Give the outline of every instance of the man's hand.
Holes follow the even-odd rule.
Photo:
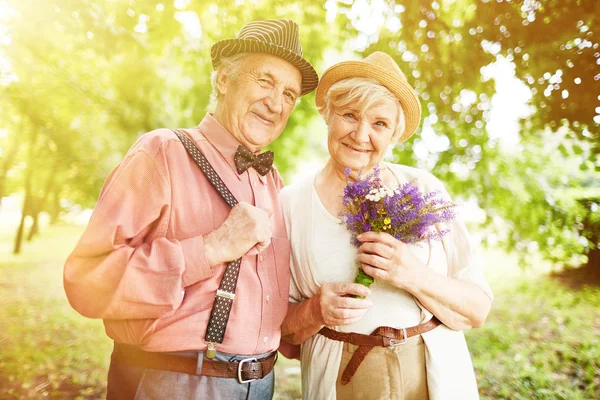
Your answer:
[[[222,225],[214,231],[204,236],[205,252],[209,265],[213,266],[225,262],[229,262],[237,259],[248,252],[254,245],[259,253],[269,246],[272,233],[272,225],[270,219],[271,213],[244,202],[240,202],[231,211],[229,215]]]

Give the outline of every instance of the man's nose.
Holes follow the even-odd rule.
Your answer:
[[[282,103],[283,97],[283,93],[280,93],[280,91],[276,89],[274,89],[269,96],[266,97],[266,99],[265,103],[271,112],[275,114],[280,114],[282,111],[283,107]]]

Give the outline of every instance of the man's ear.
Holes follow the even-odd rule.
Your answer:
[[[223,68],[217,72],[217,92],[218,90],[219,95],[224,95],[226,92],[230,81],[230,77],[228,75],[227,71]]]

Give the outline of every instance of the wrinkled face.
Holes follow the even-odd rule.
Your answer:
[[[382,99],[361,113],[357,108],[355,103],[351,103],[347,106],[333,109],[328,124],[329,129],[328,142],[328,149],[335,166],[342,171],[347,168],[351,168],[354,172],[358,172],[362,167],[364,174],[368,173],[384,158],[387,148],[391,143],[398,117],[398,105],[390,99]]]
[[[225,73],[220,73],[217,79],[218,90],[221,96],[216,111],[217,117],[227,130],[246,147],[255,153],[272,142],[281,134],[285,126],[297,99],[301,92],[301,75],[299,70],[288,62],[278,57],[265,54],[252,53],[243,59],[237,79],[233,80]]]

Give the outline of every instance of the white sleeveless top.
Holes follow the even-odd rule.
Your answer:
[[[352,282],[356,273],[356,249],[351,245],[349,234],[333,215],[328,213],[320,201],[314,188],[314,175],[285,188],[279,193],[291,249],[290,266],[291,271],[290,302],[300,302],[316,295],[323,282],[334,281]],[[427,384],[431,400],[473,400],[479,398],[476,382],[470,356],[463,333],[441,325],[435,329],[422,334],[426,355]],[[411,246],[411,250],[432,269],[439,273],[454,279],[465,280],[475,283],[492,299],[493,295],[483,274],[483,266],[479,259],[474,257],[467,229],[459,216],[447,224],[450,231],[441,241],[433,242],[430,247]],[[317,334],[303,342],[301,349],[302,399],[336,400],[336,381],[344,342],[334,341]],[[349,326],[332,328],[340,330],[369,333],[379,326],[413,326],[431,319],[433,315],[409,294],[398,289],[387,287],[376,282],[371,287],[372,291],[369,297],[375,304],[369,311],[368,316]],[[450,199],[442,183],[429,172],[401,165],[385,163],[401,184],[413,180],[422,192],[438,190],[445,199]]]
[[[315,277],[320,283],[331,282],[353,282],[358,270],[356,261],[358,249],[351,244],[351,235],[340,219],[330,214],[320,200],[313,183],[312,193],[313,211],[312,215],[313,225],[319,228],[314,230],[311,244],[308,251],[312,253],[315,263]],[[339,331],[369,334],[379,326],[390,326],[396,328],[404,328],[419,325],[424,317],[413,296],[409,293],[383,282],[376,281],[370,286],[371,292],[368,298],[374,303],[360,320],[353,324],[338,327]],[[426,265],[430,256],[430,246],[425,243],[420,246],[411,244],[410,248]],[[439,256],[444,257],[443,249],[440,242],[432,243],[432,250]]]

